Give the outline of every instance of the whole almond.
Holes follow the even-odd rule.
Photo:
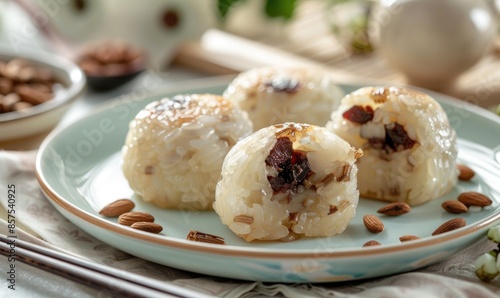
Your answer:
[[[163,229],[164,228],[160,225],[156,223],[152,222],[136,222],[131,225],[131,228],[137,229],[143,231],[152,233],[156,234],[160,233]]]
[[[408,213],[411,211],[411,207],[406,203],[402,202],[395,202],[393,203],[388,204],[380,209],[376,212],[386,215],[391,216],[396,216]]]
[[[154,218],[151,214],[143,212],[128,212],[122,214],[118,217],[118,221],[120,224],[130,226],[135,223],[140,222],[154,222]]]
[[[375,233],[379,233],[383,231],[385,227],[381,220],[376,216],[371,214],[368,214],[363,216],[363,222],[365,226],[370,232]]]
[[[441,205],[443,209],[450,213],[464,213],[468,211],[468,209],[466,205],[459,201],[455,200],[448,200],[444,202]]]
[[[404,242],[414,240],[420,239],[420,237],[413,235],[404,235],[400,237],[399,236],[399,240],[402,242]]]
[[[461,164],[457,164],[457,168],[459,171],[459,177],[458,175],[459,180],[465,181],[469,181],[470,180],[474,177],[475,173],[471,168],[465,165]]]
[[[369,240],[371,241],[366,241],[368,242],[364,243],[362,247],[375,246],[381,245],[381,243],[375,240]]]
[[[467,221],[463,218],[454,218],[452,219],[447,221],[438,227],[432,234],[433,236],[441,234],[460,228],[465,226]]]
[[[110,217],[118,216],[122,214],[130,211],[135,207],[135,203],[129,199],[120,199],[110,203],[104,207],[99,211],[99,214]]]
[[[468,207],[473,206],[478,206],[483,207],[488,206],[492,204],[492,200],[483,194],[476,192],[470,191],[472,192],[465,192],[461,193],[458,197],[458,201],[462,202],[464,205]]]

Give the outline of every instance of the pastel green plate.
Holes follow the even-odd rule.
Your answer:
[[[42,145],[37,156],[36,169],[41,188],[51,203],[69,220],[90,234],[106,243],[138,257],[169,266],[195,272],[217,276],[267,282],[326,282],[362,279],[409,271],[438,262],[466,248],[484,236],[488,227],[500,222],[500,189],[498,182],[500,175],[499,151],[500,139],[500,118],[487,111],[446,96],[430,92],[444,107],[459,137],[459,162],[470,165],[477,173],[471,182],[460,182],[448,195],[412,209],[411,213],[397,217],[380,216],[385,225],[385,231],[379,234],[370,234],[362,223],[362,216],[367,213],[374,213],[386,203],[361,199],[356,216],[342,235],[326,238],[302,239],[291,242],[265,242],[247,243],[222,225],[214,212],[193,212],[158,209],[137,199],[122,174],[121,169],[120,151],[127,133],[129,121],[149,102],[180,93],[210,93],[221,94],[230,80],[225,77],[186,83],[176,88],[134,99],[123,97],[104,105],[90,115],[64,128],[54,131]],[[135,210],[152,213],[165,230],[160,234],[150,234],[117,224],[116,219],[102,217],[97,212],[111,201],[126,197],[136,201]],[[493,205],[478,211],[457,215],[447,213],[440,207],[443,200],[456,199],[459,193],[471,190],[481,192],[493,199]],[[184,240],[191,229],[221,236],[226,240],[225,246]],[[430,235],[443,222],[455,217],[464,217],[468,223],[465,227],[437,236]],[[398,237],[408,234],[416,235],[422,239],[401,243]],[[367,240],[377,240],[382,246],[362,247]],[[347,93],[363,85],[342,85]]]

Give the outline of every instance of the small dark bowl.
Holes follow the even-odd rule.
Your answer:
[[[127,83],[132,80],[144,71],[146,69],[138,69],[133,72],[121,75],[107,76],[100,76],[90,75],[86,74],[87,82],[89,89],[100,92],[108,91],[119,87]]]

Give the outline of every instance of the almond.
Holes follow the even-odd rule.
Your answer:
[[[382,244],[375,240],[370,240],[363,244],[363,247],[373,246],[377,246]]]
[[[104,216],[113,217],[118,216],[124,213],[131,211],[135,206],[134,202],[129,199],[120,199],[110,203],[104,207],[99,211],[99,214]]]
[[[459,177],[458,175],[459,180],[465,181],[469,181],[470,180],[474,177],[475,173],[471,168],[465,165],[461,164],[457,164],[457,168],[459,171]]]
[[[386,215],[391,216],[396,216],[408,213],[411,211],[411,207],[406,203],[402,202],[395,202],[393,203],[388,204],[380,209],[376,212]]]
[[[156,223],[152,222],[136,222],[131,225],[131,228],[137,229],[143,231],[152,233],[156,234],[160,233],[163,229],[164,228],[160,225]]]
[[[400,241],[403,242],[414,240],[420,239],[420,237],[413,235],[411,235],[407,234],[409,235],[404,235],[400,237],[399,238]]]
[[[448,200],[444,202],[441,205],[443,209],[450,213],[464,213],[468,211],[468,207],[461,202],[456,200]]]
[[[438,227],[432,234],[433,236],[441,234],[460,228],[465,226],[467,221],[463,218],[454,218],[452,219],[447,221]]]
[[[478,206],[483,207],[488,206],[492,204],[492,200],[486,196],[480,193],[471,191],[472,192],[467,192],[461,193],[458,197],[458,201],[462,202],[464,205],[468,207],[473,206]]]
[[[376,216],[371,214],[368,214],[363,216],[363,222],[365,226],[370,232],[375,233],[379,233],[383,231],[385,227],[381,220]]]
[[[118,217],[118,221],[120,224],[130,226],[135,223],[140,222],[153,222],[154,218],[151,214],[143,212],[128,212],[122,214]]]

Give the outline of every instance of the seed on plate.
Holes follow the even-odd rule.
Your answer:
[[[225,244],[225,240],[222,237],[194,230],[191,230],[188,234],[186,239],[192,241],[202,242],[216,244]]]
[[[152,233],[156,234],[160,233],[163,229],[164,228],[160,225],[156,223],[152,222],[136,222],[131,225],[131,228],[137,229],[143,231]]]
[[[468,211],[468,209],[466,205],[459,201],[455,200],[448,200],[444,202],[441,205],[443,209],[450,213],[464,213]]]
[[[381,245],[381,243],[375,240],[369,240],[371,241],[366,241],[368,242],[364,243],[362,247],[375,246]]]
[[[130,211],[135,207],[135,203],[129,199],[119,199],[115,201],[108,204],[99,211],[99,214],[105,216],[111,217],[118,216],[122,214]]]
[[[248,224],[252,224],[254,220],[254,218],[250,216],[244,215],[239,215],[234,217],[234,222],[239,222]]]
[[[438,235],[463,227],[466,225],[466,220],[463,218],[454,218],[452,219],[447,221],[438,227],[432,234],[432,236]]]
[[[386,215],[391,216],[396,216],[408,213],[411,211],[411,207],[406,203],[402,202],[395,202],[393,203],[388,204],[380,209],[376,212]]]
[[[420,239],[420,237],[413,235],[407,234],[409,235],[404,235],[400,237],[399,238],[400,241],[403,242],[414,240]]]
[[[470,180],[474,177],[475,173],[471,168],[463,164],[457,164],[457,168],[459,172],[459,177],[458,175],[459,180],[465,181],[469,181]]]
[[[151,214],[143,212],[137,212],[133,211],[135,212],[129,212],[121,214],[118,218],[118,222],[123,225],[131,226],[133,223],[140,222],[154,222],[154,218]]]
[[[379,233],[383,231],[385,227],[381,220],[376,216],[371,214],[368,214],[363,216],[363,222],[365,226],[370,232],[375,233]]]

